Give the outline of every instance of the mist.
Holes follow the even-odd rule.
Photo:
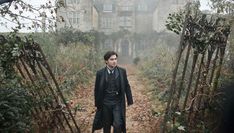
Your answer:
[[[118,0],[99,0],[75,1],[67,0],[67,5],[65,8],[61,8],[58,12],[58,18],[63,18],[64,21],[57,21],[58,30],[64,27],[71,27],[75,29],[86,32],[92,30],[104,33],[105,36],[103,40],[100,40],[98,48],[105,51],[109,50],[113,50],[119,53],[120,57],[120,63],[122,62],[126,63],[127,62],[132,63],[134,59],[140,55],[145,54],[149,54],[148,52],[144,52],[145,50],[150,49],[159,44],[164,45],[175,47],[178,45],[179,41],[173,34],[166,29],[165,23],[169,14],[183,9],[187,1],[179,0],[180,1],[169,0],[171,1],[155,0]]]

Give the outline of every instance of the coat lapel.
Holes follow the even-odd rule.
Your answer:
[[[103,74],[106,81],[107,83],[108,79],[108,74],[106,66],[103,73],[105,74]]]
[[[120,72],[119,71],[118,67],[116,67],[115,72],[115,79],[117,79],[119,75]]]
[[[124,90],[124,85],[123,74],[121,70],[122,69],[118,69],[119,73],[118,71],[120,79],[120,85],[122,92],[126,92]]]
[[[106,81],[107,81],[107,74],[106,69],[105,67],[102,71],[100,83],[100,89],[103,89]]]

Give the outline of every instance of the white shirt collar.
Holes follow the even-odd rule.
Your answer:
[[[114,73],[115,68],[111,69],[108,67],[107,68],[108,74],[112,73],[110,72]]]

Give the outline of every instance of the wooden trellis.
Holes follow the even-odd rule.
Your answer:
[[[227,41],[230,31],[230,27],[228,24],[226,19],[221,17],[209,16],[205,14],[198,12],[192,14],[189,10],[186,15],[182,33],[181,38],[180,45],[177,52],[178,55],[172,77],[172,80],[170,88],[170,93],[165,114],[164,120],[162,124],[161,132],[166,132],[168,127],[167,124],[169,122],[174,126],[176,119],[176,112],[184,117],[184,123],[186,123],[186,130],[192,129],[195,123],[199,120],[205,121],[206,116],[205,113],[207,110],[211,101],[216,98],[217,95],[219,95],[217,91],[218,84],[218,80],[220,76],[221,68],[223,63]]]
[[[25,84],[30,86],[28,90],[33,97],[38,101],[42,101],[44,100],[43,104],[38,103],[35,107],[32,112],[34,119],[37,123],[40,132],[44,132],[48,130],[53,130],[51,131],[59,132],[68,131],[74,133],[80,133],[80,130],[76,121],[66,101],[53,73],[39,44],[32,41],[30,41],[26,38],[27,41],[22,44],[23,48],[22,49],[18,60],[15,65],[15,67],[24,80]],[[19,42],[21,42],[19,37]]]

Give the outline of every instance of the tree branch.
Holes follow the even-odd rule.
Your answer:
[[[2,4],[14,1],[16,0],[0,0],[0,5],[2,5]]]

